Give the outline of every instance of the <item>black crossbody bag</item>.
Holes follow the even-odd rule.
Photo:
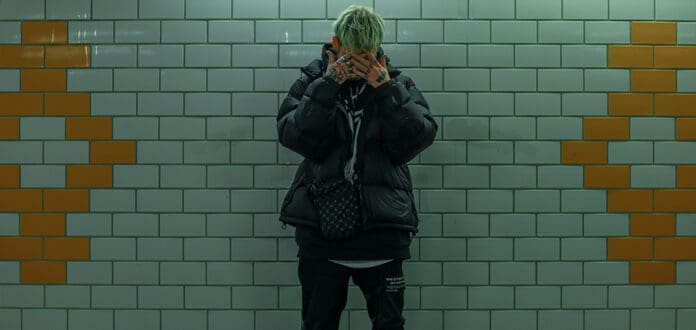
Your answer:
[[[360,197],[360,186],[358,182],[352,183],[342,176],[325,180],[319,181],[313,178],[310,170],[309,192],[310,198],[316,209],[318,214],[321,233],[326,240],[337,241],[349,239],[358,235],[362,230],[362,222]]]

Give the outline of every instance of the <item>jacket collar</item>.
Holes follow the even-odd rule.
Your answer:
[[[333,48],[331,43],[323,43],[322,49],[321,58],[317,58],[313,60],[307,65],[301,68],[301,70],[310,76],[315,79],[322,75],[325,71],[329,61],[326,51],[330,49],[335,54],[336,52]],[[390,63],[390,59],[391,58],[387,57],[386,62],[388,71],[391,78],[395,77],[401,73],[401,71]],[[384,53],[384,51],[380,45],[377,52],[375,56],[379,59]]]

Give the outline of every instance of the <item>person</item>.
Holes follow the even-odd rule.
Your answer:
[[[359,287],[366,300],[367,310],[374,330],[403,330],[406,319],[402,316],[406,283],[402,270],[403,260],[410,258],[410,243],[417,232],[419,220],[415,206],[408,162],[433,143],[438,126],[429,110],[429,105],[411,78],[392,65],[381,46],[384,33],[384,22],[370,7],[351,5],[342,12],[333,24],[332,42],[323,44],[321,56],[300,69],[300,77],[295,80],[279,108],[277,116],[277,128],[279,143],[304,157],[281,206],[279,219],[284,229],[288,223],[295,228],[295,240],[298,245],[298,275],[301,285],[302,330],[338,330],[342,312],[346,304],[349,277]],[[310,199],[308,185],[308,173],[317,178],[358,177],[361,183],[361,211],[364,228],[356,237],[338,241],[324,239],[319,228],[317,212]]]

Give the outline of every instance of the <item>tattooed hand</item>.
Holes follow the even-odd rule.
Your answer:
[[[327,76],[335,81],[340,84],[343,84],[346,80],[351,79],[359,79],[359,76],[355,75],[350,69],[352,65],[351,61],[354,57],[352,54],[348,53],[343,54],[338,60],[335,59],[335,55],[329,50],[326,52],[329,58],[329,64],[326,70],[326,76]]]
[[[365,50],[361,53],[357,53],[351,58],[352,68],[352,72],[356,74],[367,81],[372,87],[376,88],[389,81],[390,77],[388,73],[386,62],[387,55],[384,53],[378,61],[373,53],[368,50]]]

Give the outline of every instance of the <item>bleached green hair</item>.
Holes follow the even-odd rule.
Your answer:
[[[332,25],[333,31],[339,42],[342,48],[349,52],[360,52],[365,49],[369,49],[372,53],[376,53],[384,37],[384,21],[369,7],[357,5],[351,5],[343,11]]]

